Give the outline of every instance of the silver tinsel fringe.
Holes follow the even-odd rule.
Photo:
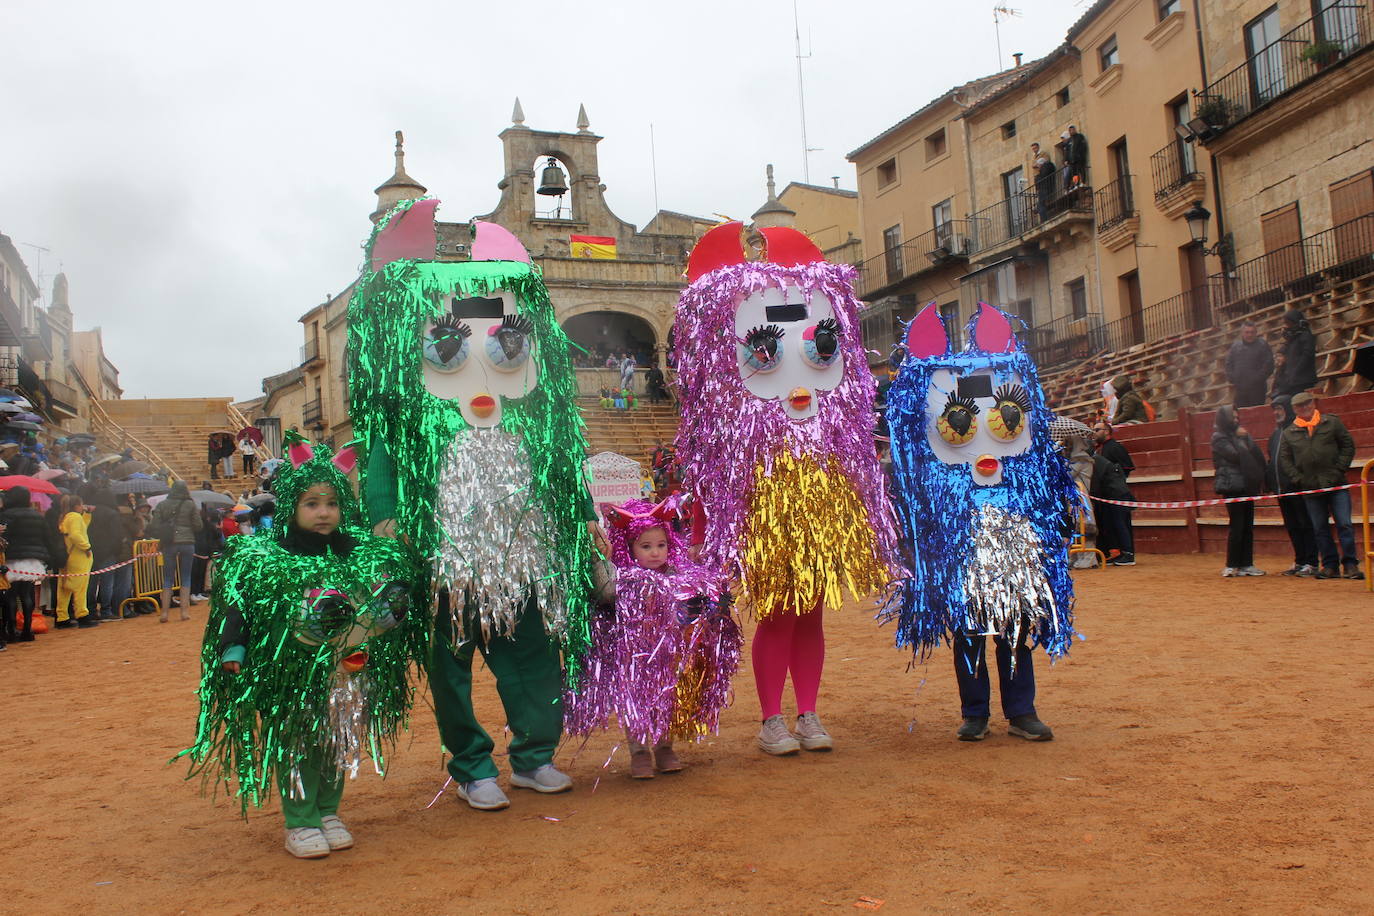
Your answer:
[[[1029,621],[1032,627],[1044,620],[1054,629],[1063,625],[1051,585],[1044,571],[1044,548],[1029,520],[991,505],[983,505],[974,518],[971,550],[963,581],[967,612],[964,625],[967,632],[1004,635],[1015,645]]]

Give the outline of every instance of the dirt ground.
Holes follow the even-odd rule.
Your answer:
[[[1374,910],[1371,874],[1374,746],[1365,730],[1374,722],[1374,600],[1357,581],[1220,578],[1217,557],[1146,555],[1136,568],[1078,572],[1079,624],[1087,638],[1053,669],[1037,654],[1040,714],[1057,733],[1053,743],[1030,744],[996,729],[981,745],[954,741],[959,711],[948,649],[912,669],[862,607],[830,615],[821,714],[838,742],[834,753],[770,759],[753,748],[757,704],[747,665],[719,737],[685,750],[689,770],[644,783],[627,779],[627,754],[610,735],[560,750],[557,762],[577,779],[574,792],[550,798],[515,789],[507,811],[479,814],[448,793],[430,806],[444,781],[436,730],[426,702],[385,779],[365,775],[349,785],[342,811],[358,839],[356,848],[316,862],[291,859],[281,848],[282,826],[275,808],[241,820],[230,802],[209,803],[168,759],[192,739],[201,606],[191,622],[161,625],[153,617],[49,634],[0,654],[0,691],[6,699],[0,753],[0,818],[11,877],[0,912],[279,913],[821,913],[853,911],[862,897],[882,900],[882,913],[1078,912],[1347,913]],[[489,674],[480,676],[478,705],[493,731],[504,722]]]

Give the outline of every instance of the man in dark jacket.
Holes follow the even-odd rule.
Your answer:
[[[1237,409],[1264,404],[1269,384],[1268,380],[1274,369],[1273,353],[1267,341],[1258,335],[1258,328],[1254,321],[1246,320],[1242,325],[1239,339],[1232,344],[1225,358],[1225,370],[1227,378],[1234,390],[1234,405]]]
[[[1067,169],[1069,187],[1087,183],[1088,147],[1086,136],[1078,132],[1075,125],[1069,125],[1063,137],[1064,143],[1064,153]]]
[[[1339,486],[1346,483],[1348,470],[1355,453],[1355,442],[1344,424],[1335,415],[1322,415],[1310,393],[1302,392],[1292,398],[1292,406],[1296,415],[1293,425],[1284,430],[1280,438],[1279,469],[1299,488],[1305,490]],[[1363,579],[1353,537],[1350,490],[1344,489],[1331,492],[1311,494],[1304,497],[1322,561],[1322,568],[1315,577],[1325,579],[1341,577],[1343,565],[1345,578]],[[1328,526],[1328,518],[1334,522],[1340,549],[1339,555]]]
[[[1089,491],[1091,496],[1100,499],[1132,501],[1133,496],[1127,484],[1127,467],[1134,469],[1129,453],[1122,444],[1111,438],[1111,425],[1100,421],[1093,431],[1097,446]],[[1098,527],[1097,548],[1108,556],[1107,564],[1114,566],[1136,566],[1131,519],[1131,508],[1095,500],[1093,505]],[[1124,457],[1125,465],[1114,459],[1113,455]]]
[[[1316,386],[1317,382],[1315,363],[1315,339],[1303,314],[1296,309],[1285,312],[1283,333],[1284,341],[1278,359],[1274,382],[1274,394],[1292,396]]]
[[[100,570],[111,567],[131,557],[131,544],[123,521],[116,507],[113,494],[105,487],[89,486],[83,490],[83,500],[92,507],[91,519],[88,528],[88,535],[93,551],[93,569]],[[88,588],[88,604],[94,612],[98,607],[101,620],[120,619],[119,606],[128,595],[116,594],[120,570],[110,570],[90,577]],[[125,617],[137,616],[132,610],[127,610]]]
[[[38,585],[49,561],[47,525],[42,514],[31,506],[29,489],[16,485],[3,493],[3,509],[0,513],[0,524],[5,526],[4,536],[8,543],[5,549],[5,561],[9,568],[10,589],[0,593],[0,605],[5,619],[4,628],[10,641],[33,642],[32,621],[36,603]],[[24,620],[21,631],[16,626],[15,610],[22,611]]]
[[[1278,501],[1286,531],[1294,551],[1294,565],[1281,575],[1308,577],[1315,575],[1318,562],[1315,537],[1303,496],[1280,496]],[[1285,429],[1291,425],[1295,417],[1288,396],[1278,396],[1272,402],[1275,426],[1268,443],[1268,458],[1265,474],[1267,491],[1278,494],[1283,494],[1299,489],[1278,465],[1281,438]]]

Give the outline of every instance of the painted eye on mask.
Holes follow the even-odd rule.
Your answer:
[[[437,369],[446,372],[456,371],[465,363],[471,353],[469,339],[473,331],[467,324],[450,316],[445,316],[438,319],[426,335],[423,353],[424,359]]]
[[[754,327],[746,334],[742,345],[745,351],[745,365],[756,372],[768,372],[776,368],[781,363],[781,341],[785,334],[784,330],[776,324]]]
[[[996,403],[987,420],[987,428],[992,435],[1004,441],[1015,439],[1026,427],[1031,405],[1027,390],[1021,384],[1007,384],[999,387],[994,394]]]
[[[516,371],[528,361],[531,353],[531,340],[534,330],[532,322],[526,316],[514,315],[506,315],[500,325],[494,326],[489,330],[485,346],[487,355],[496,369],[509,372]]]
[[[816,368],[826,368],[835,362],[839,354],[840,329],[835,318],[824,318],[815,325],[807,328],[803,333],[802,353],[806,362]]]
[[[979,408],[972,398],[960,398],[952,392],[941,414],[936,421],[937,430],[942,440],[953,446],[963,446],[973,439],[977,430],[977,416]]]

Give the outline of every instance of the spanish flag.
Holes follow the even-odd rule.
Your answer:
[[[570,235],[570,246],[571,256],[575,258],[602,259],[616,259],[616,237]]]

